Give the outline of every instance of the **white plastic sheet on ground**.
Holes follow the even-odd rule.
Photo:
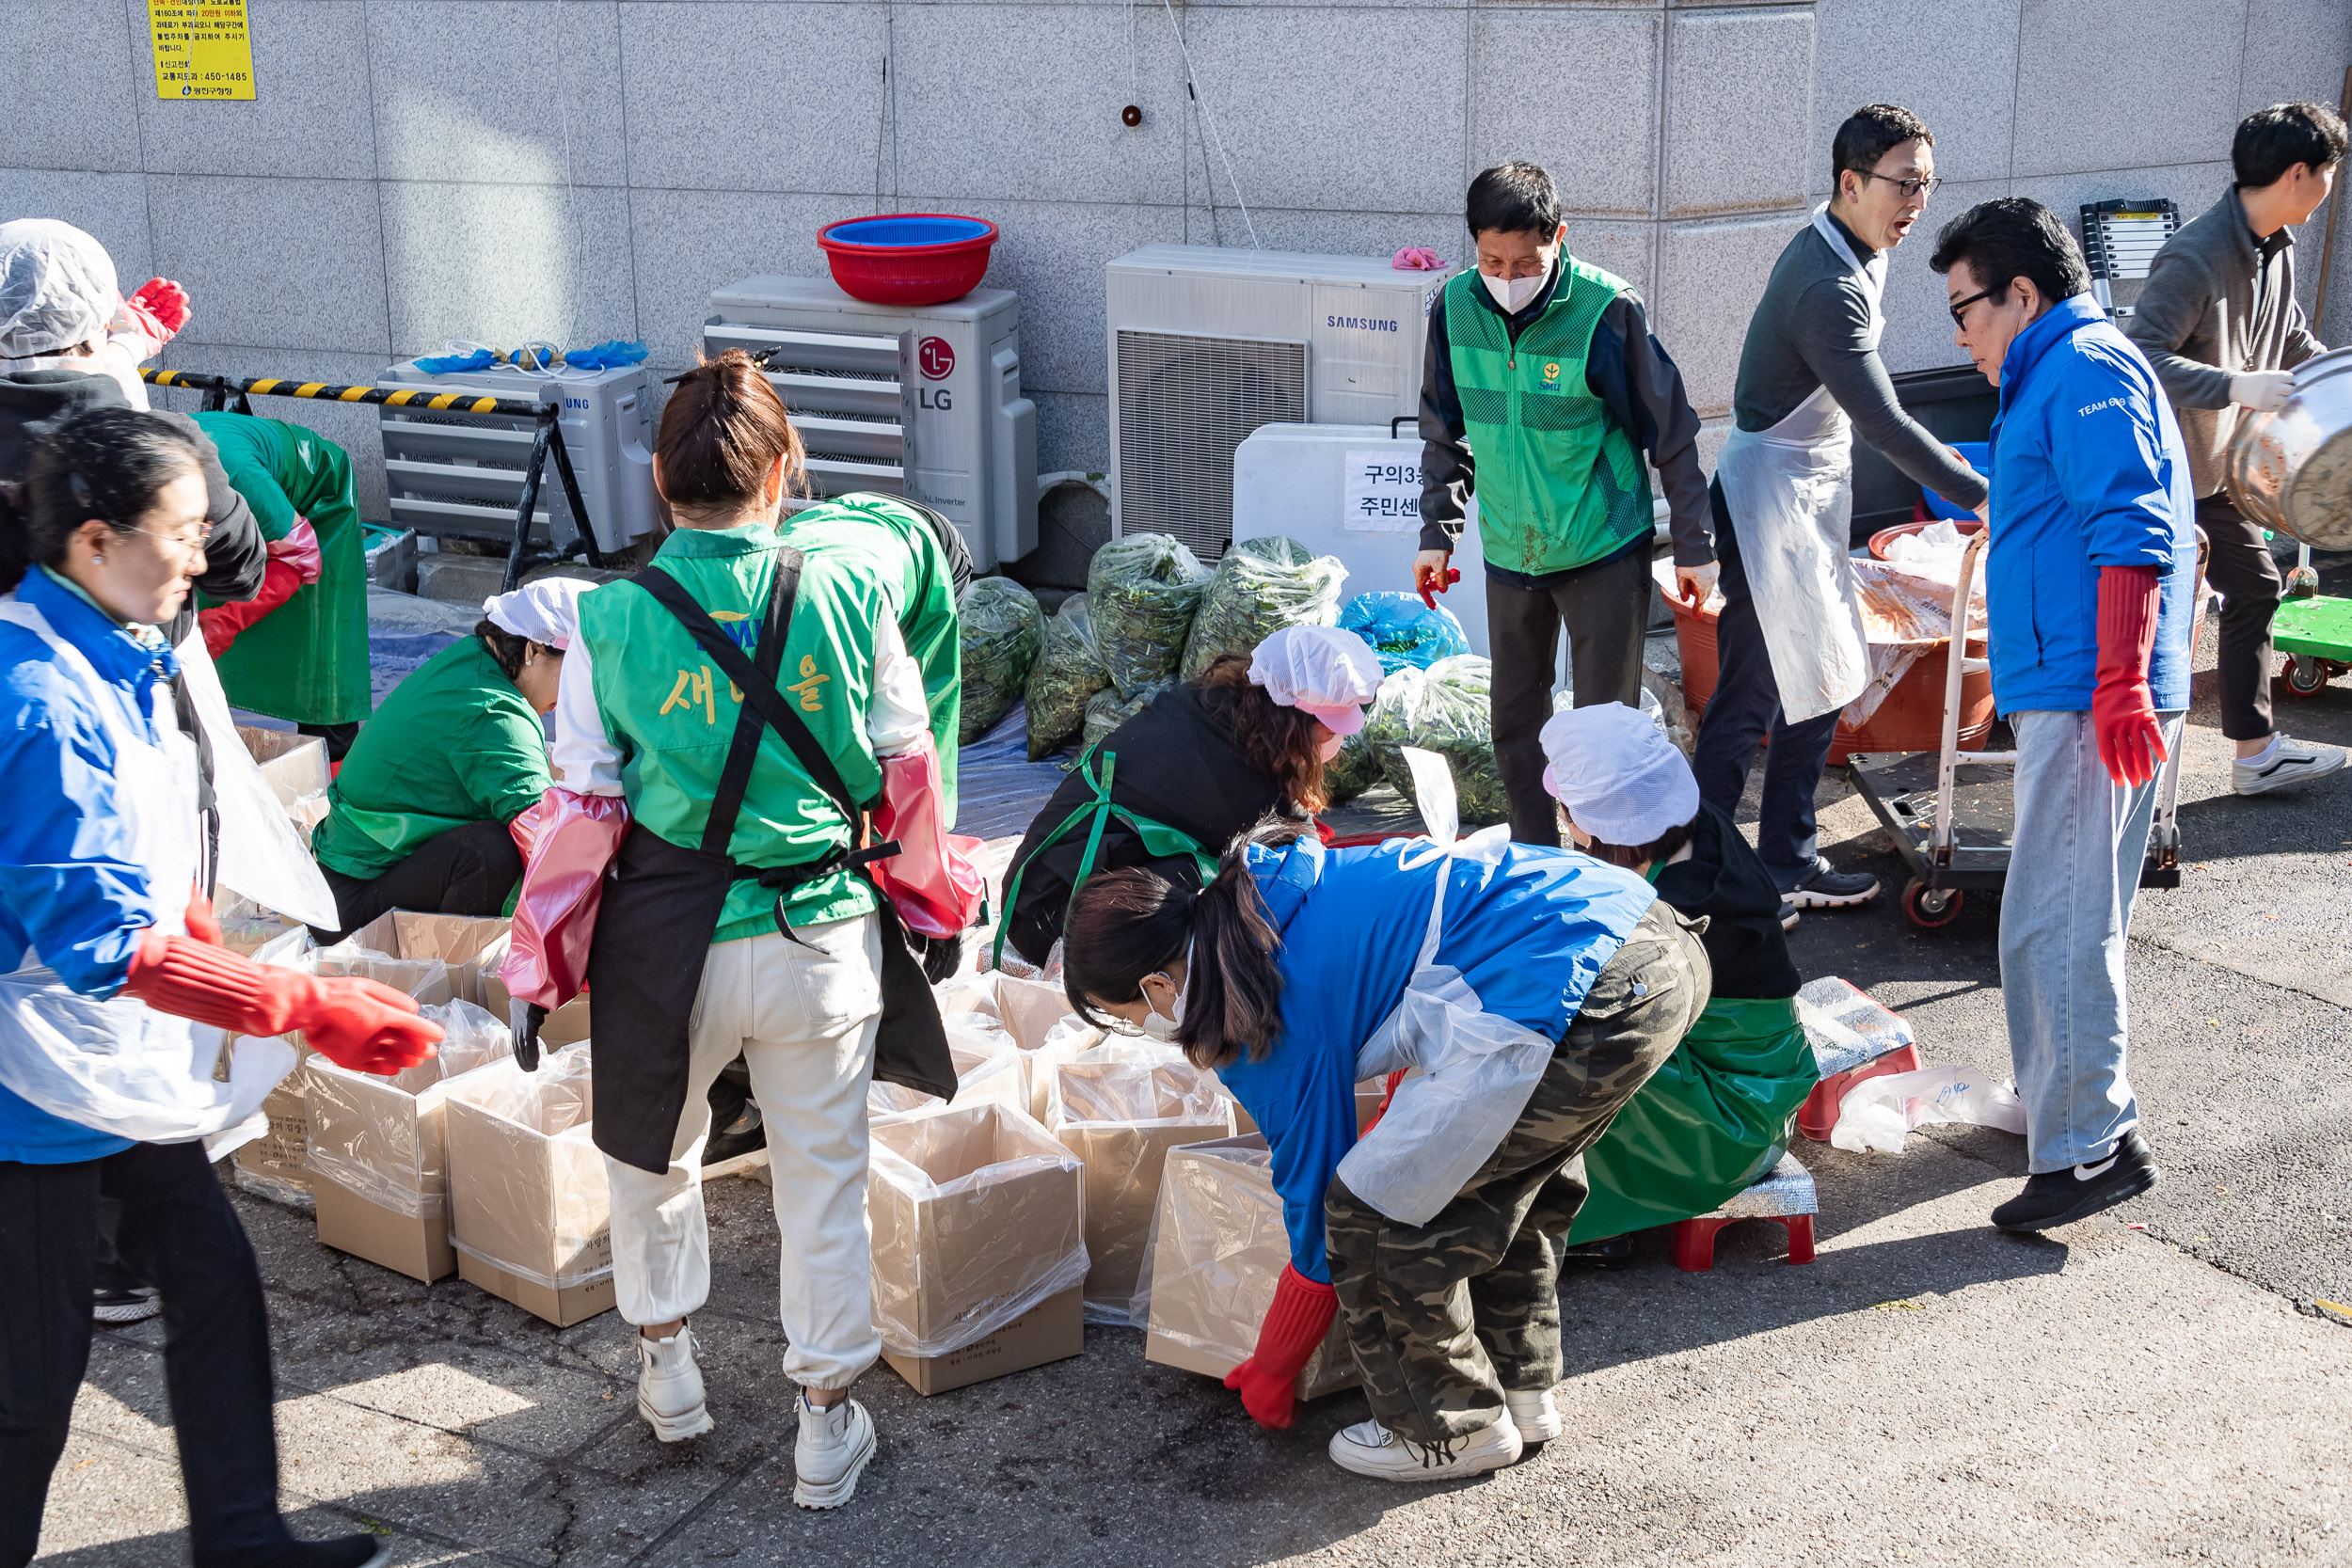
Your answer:
[[[1976,1069],[1940,1067],[1863,1080],[1844,1096],[1831,1140],[1835,1147],[1852,1151],[1903,1152],[1909,1132],[1922,1126],[1939,1124],[1981,1125],[2022,1135],[2026,1131],[2026,1110],[2010,1084]]]

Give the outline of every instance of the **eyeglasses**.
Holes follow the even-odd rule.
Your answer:
[[[174,546],[184,552],[194,553],[205,550],[214,531],[209,521],[204,527],[192,532],[168,534],[135,527],[130,530],[155,539],[161,544]]]
[[[1870,170],[1856,168],[1852,170],[1867,180],[1877,180],[1899,185],[1906,200],[1915,199],[1925,196],[1932,196],[1944,182],[1940,177],[1911,178],[1884,176]]]
[[[1976,303],[1986,299],[2004,291],[1995,289],[1985,289],[1951,304],[1947,308],[1957,328],[1964,330],[1964,315],[1968,308]]]

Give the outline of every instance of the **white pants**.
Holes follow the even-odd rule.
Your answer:
[[[617,1307],[626,1321],[642,1326],[691,1316],[707,1301],[710,1259],[699,1166],[710,1122],[707,1091],[739,1053],[744,1056],[768,1132],[773,1206],[781,1236],[780,1320],[789,1342],[782,1370],[798,1385],[819,1389],[845,1388],[877,1358],[881,1347],[871,1310],[870,1230],[866,1206],[868,1148],[866,1099],[880,1010],[880,925],[871,915],[799,929],[804,946],[774,932],[709,948],[689,1030],[691,1062],[686,1099],[667,1172],[656,1175],[608,1158]]]

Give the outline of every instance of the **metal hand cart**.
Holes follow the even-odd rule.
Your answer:
[[[1957,747],[1963,676],[1985,669],[1986,660],[1966,657],[1970,589],[1989,535],[1981,531],[1970,537],[1962,557],[1952,612],[1952,652],[1947,660],[1940,752],[1858,753],[1848,760],[1848,778],[1885,828],[1911,872],[1901,904],[1912,923],[1930,930],[1947,926],[1958,917],[1967,890],[1999,891],[2012,856],[2015,751],[1963,752]],[[2172,888],[2180,885],[2177,795],[2182,744],[2175,743],[2159,771],[2157,808],[2139,886]]]

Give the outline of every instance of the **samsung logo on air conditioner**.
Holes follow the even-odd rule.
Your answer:
[[[1327,316],[1327,325],[1331,327],[1376,332],[1396,333],[1399,329],[1399,322],[1394,319],[1370,318],[1332,314]]]

